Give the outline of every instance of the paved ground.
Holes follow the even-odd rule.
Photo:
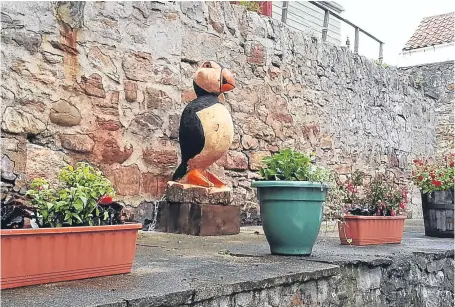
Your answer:
[[[371,263],[391,262],[393,255],[406,255],[416,251],[429,252],[439,251],[444,252],[453,251],[453,239],[440,239],[425,237],[423,233],[423,220],[407,220],[402,244],[364,247],[340,246],[337,232],[333,225],[323,225],[312,255],[308,257],[286,257],[270,255],[267,243],[260,227],[251,227],[243,228],[241,234],[233,236],[217,237],[195,237],[183,235],[144,232],[140,232],[134,266],[132,274],[106,277],[5,290],[1,294],[1,303],[2,307],[65,306],[126,306],[126,302],[157,306],[162,302],[184,302],[193,296],[209,297],[214,293],[230,293],[240,289],[257,288],[261,283],[279,284],[286,280],[290,282],[319,276],[328,276],[336,274],[338,270],[337,264],[362,262]]]

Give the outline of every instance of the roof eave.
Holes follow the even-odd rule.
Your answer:
[[[455,42],[455,41],[451,41],[453,42],[446,42],[438,44],[430,45],[421,46],[413,48],[404,48],[400,51],[405,52],[407,52],[416,50],[427,49],[432,47],[436,48],[437,47],[449,46],[454,44]]]

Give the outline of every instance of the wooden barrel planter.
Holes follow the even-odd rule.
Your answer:
[[[422,193],[422,206],[424,219],[425,233],[426,236],[437,237],[442,237],[454,238],[454,189],[443,191],[435,191],[427,193]]]

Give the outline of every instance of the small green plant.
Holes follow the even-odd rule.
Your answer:
[[[246,7],[248,11],[257,12],[255,13],[260,13],[261,11],[261,5],[259,1],[239,1],[239,4]]]
[[[380,62],[382,61],[376,60],[375,59],[375,64],[379,66],[382,66],[384,68],[388,68],[389,65],[385,63]]]
[[[27,192],[27,196],[31,199],[31,203],[36,207],[38,218],[43,220],[39,223],[41,227],[84,226],[98,225],[109,218],[109,212],[98,205],[105,199],[110,199],[112,202],[111,196],[115,195],[111,182],[103,176],[102,172],[85,162],[79,162],[74,169],[73,166],[67,166],[62,169],[58,177],[59,182],[53,186],[47,180],[40,178],[36,178],[30,183],[30,188]]]
[[[327,182],[330,178],[330,171],[320,167],[315,166],[312,162],[311,155],[294,151],[290,149],[284,149],[270,157],[266,157],[262,160],[266,167],[261,167],[259,171],[264,180],[271,180],[275,181],[279,180],[290,181],[302,181],[323,182]]]

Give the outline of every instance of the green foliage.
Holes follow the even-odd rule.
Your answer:
[[[67,166],[62,169],[58,177],[59,183],[52,187],[47,180],[40,178],[35,178],[31,183],[30,188],[27,192],[27,196],[29,196],[33,205],[37,207],[37,211],[42,220],[41,227],[61,227],[65,225],[79,226],[98,225],[104,220],[108,219],[108,211],[101,214],[98,205],[99,199],[103,196],[113,196],[115,192],[109,180],[103,176],[102,172],[85,162],[79,162],[74,169],[73,166]]]
[[[290,181],[302,181],[323,182],[327,182],[330,178],[330,171],[320,167],[313,165],[310,155],[294,151],[290,149],[284,149],[270,157],[266,157],[262,160],[266,167],[261,167],[259,171],[264,180],[270,180],[275,181],[279,180]]]
[[[253,12],[260,13],[261,9],[261,6],[259,1],[239,1],[239,4],[246,7],[247,9],[248,10]]]
[[[381,63],[381,61],[377,60],[375,62],[376,65],[381,66],[384,68],[388,68],[389,65],[385,63]]]

